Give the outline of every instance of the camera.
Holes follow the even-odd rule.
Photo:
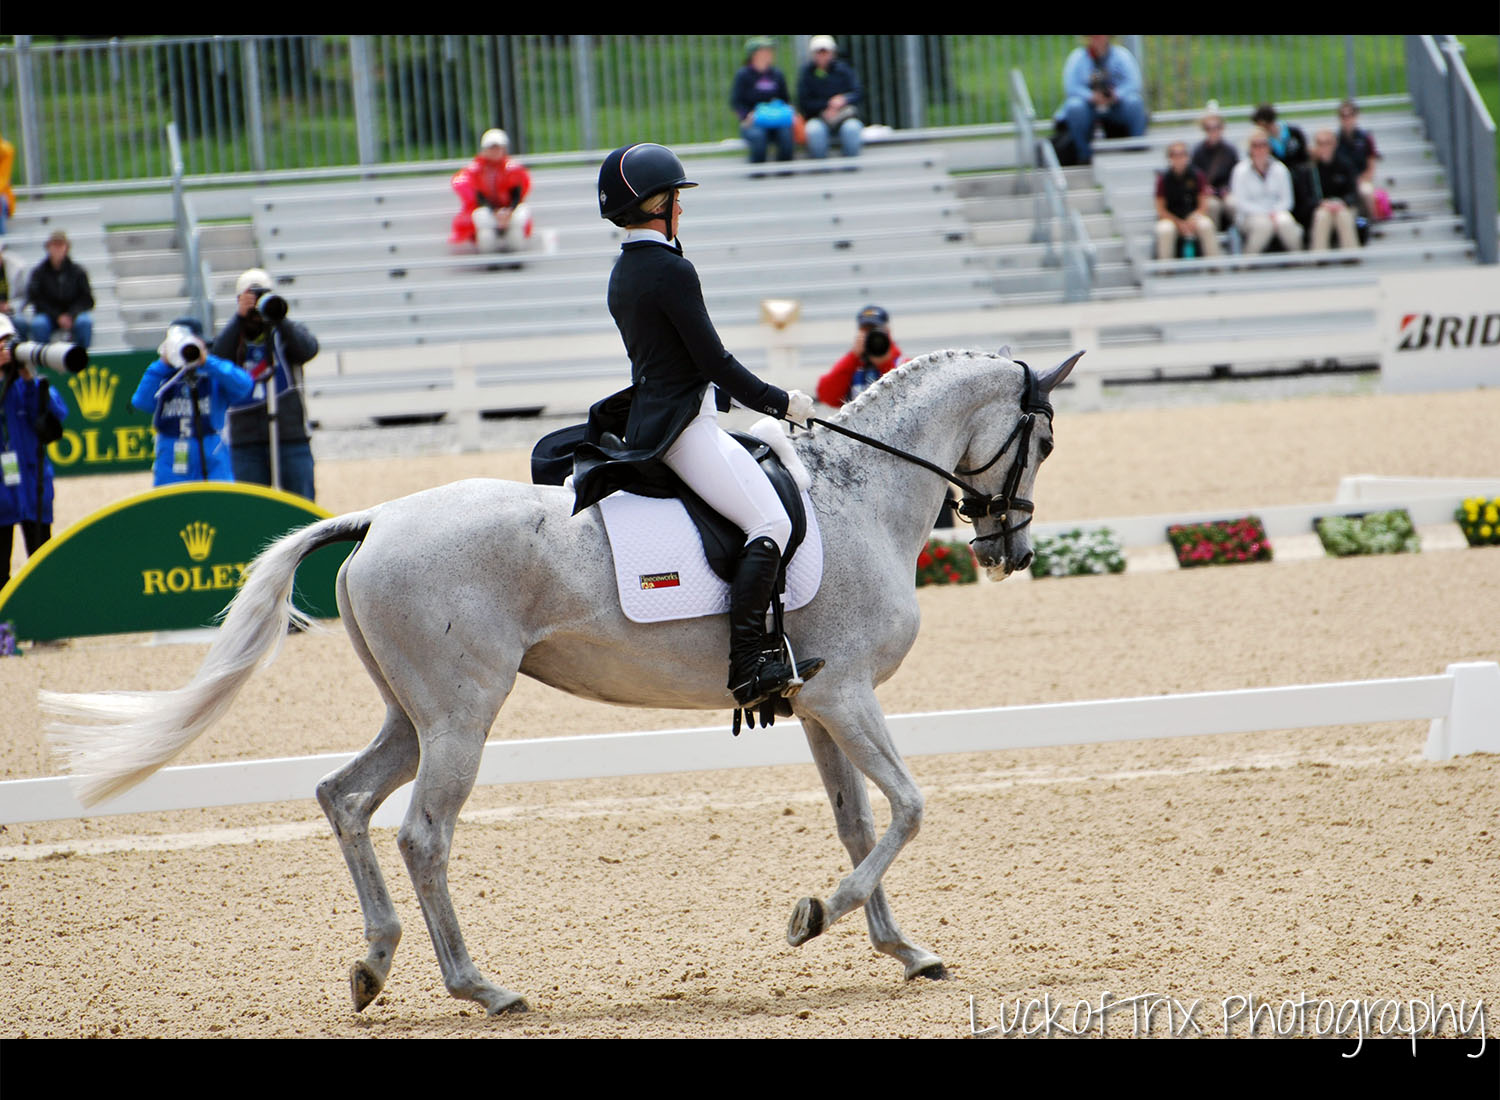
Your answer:
[[[871,360],[876,360],[884,358],[890,350],[891,342],[889,334],[874,328],[866,334],[864,344],[864,355]]]
[[[78,345],[59,342],[48,344],[31,341],[21,341],[12,336],[5,341],[10,350],[12,363],[32,367],[44,366],[58,372],[80,373],[88,366],[88,355],[86,349]]]
[[[258,298],[255,308],[269,324],[276,324],[286,317],[288,312],[288,305],[285,299],[273,291],[268,291]]]
[[[179,369],[194,369],[202,363],[207,353],[206,346],[201,338],[188,327],[181,325],[174,325],[169,328],[165,339],[158,349],[159,353],[168,364]]]

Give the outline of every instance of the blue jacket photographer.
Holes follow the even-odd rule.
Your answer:
[[[255,387],[247,401],[233,405],[229,411],[228,432],[235,481],[273,485],[270,439],[276,433],[277,488],[315,500],[313,460],[302,394],[302,366],[318,354],[319,343],[307,328],[286,318],[287,302],[273,291],[271,275],[261,269],[249,269],[236,282],[236,313],[214,338],[210,352],[250,371]]]
[[[221,438],[230,404],[249,398],[255,385],[248,372],[223,359],[208,353],[199,323],[190,317],[173,321],[159,350],[160,357],[148,366],[132,399],[133,407],[152,414],[156,437],[153,484],[159,486],[184,481],[207,480],[234,481],[233,467],[228,447]]]
[[[46,378],[38,378],[31,365],[14,360],[12,352],[16,342],[15,330],[9,318],[0,314],[0,587],[9,580],[14,526],[20,525],[28,557],[49,539],[51,534],[54,470],[44,451],[47,445],[62,436],[62,421],[67,415],[67,406]]]

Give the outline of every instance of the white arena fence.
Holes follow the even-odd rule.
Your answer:
[[[1431,719],[1425,758],[1439,761],[1470,752],[1500,752],[1500,666],[1491,661],[1450,664],[1444,673],[1430,676],[901,715],[887,720],[898,749],[907,757],[1340,725]],[[492,742],[486,746],[477,782],[482,785],[599,778],[812,763],[799,723],[785,722],[730,738],[726,726]],[[308,799],[320,779],[352,759],[352,753],[166,768],[105,806],[86,811],[75,799],[66,776],[0,782],[0,824],[5,824]],[[398,826],[409,803],[410,785],[397,790],[373,819],[376,826]]]

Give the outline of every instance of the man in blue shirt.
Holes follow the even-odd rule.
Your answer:
[[[1109,136],[1140,136],[1146,132],[1147,116],[1140,72],[1136,59],[1123,47],[1112,45],[1110,35],[1088,35],[1088,46],[1076,48],[1069,56],[1063,70],[1065,101],[1054,118],[1066,122],[1081,164],[1091,164],[1091,144],[1095,124],[1102,120]]]
[[[862,103],[863,92],[857,73],[849,64],[838,58],[835,39],[827,35],[814,35],[809,44],[810,59],[802,68],[798,78],[797,93],[800,112],[806,120],[806,145],[809,158],[822,159],[828,155],[831,135],[837,133],[844,156],[857,156],[861,149],[863,124],[857,116]]]
[[[11,361],[11,348],[16,334],[10,319],[0,314],[0,588],[9,581],[14,526],[20,525],[28,557],[50,538],[53,515],[53,468],[45,453],[46,445],[62,436],[61,422],[67,415],[67,405],[46,379],[39,379],[28,366]]]
[[[229,405],[249,398],[255,385],[248,372],[219,357],[208,354],[199,323],[190,317],[173,321],[159,350],[161,357],[148,366],[132,399],[133,407],[152,414],[156,437],[153,485],[159,486],[184,481],[209,480],[234,481],[230,451],[220,438]]]

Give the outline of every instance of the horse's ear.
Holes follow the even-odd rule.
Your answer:
[[[999,356],[1006,359],[1013,360],[1014,358],[1011,345],[1006,344],[1001,346],[998,352]]]
[[[1044,392],[1050,391],[1067,378],[1074,366],[1085,352],[1080,350],[1053,368],[1039,375],[1037,379],[1037,385]]]

